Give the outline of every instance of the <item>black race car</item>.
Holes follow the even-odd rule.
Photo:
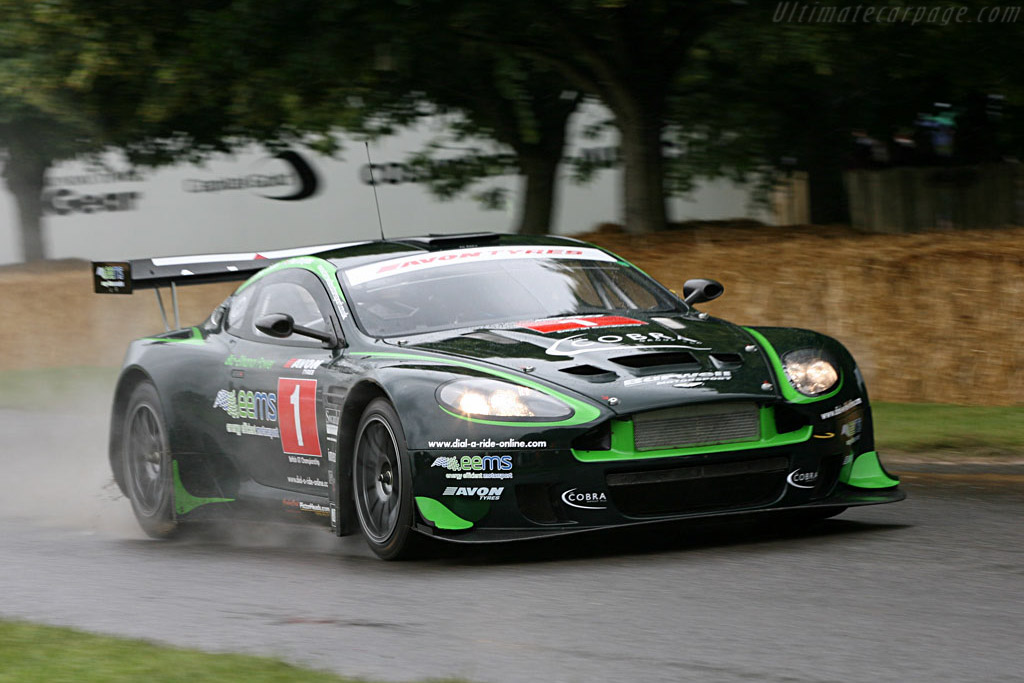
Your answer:
[[[149,536],[169,537],[187,522],[224,514],[265,516],[268,510],[321,520],[339,535],[362,531],[374,553],[387,560],[408,554],[424,536],[459,542],[503,541],[683,518],[794,508],[809,518],[833,516],[848,507],[898,501],[905,496],[878,460],[864,381],[848,351],[834,339],[802,329],[739,327],[694,309],[724,291],[715,280],[690,280],[681,299],[624,260],[600,248],[573,239],[478,234],[373,241],[260,254],[228,254],[93,264],[96,292],[125,293],[144,288],[160,287],[242,278],[246,281],[201,324],[132,342],[114,396],[109,455],[114,476]]]

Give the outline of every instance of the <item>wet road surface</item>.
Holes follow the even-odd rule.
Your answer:
[[[950,467],[900,466],[910,498],[902,503],[852,510],[815,527],[799,528],[777,524],[675,525],[564,540],[445,552],[425,561],[387,564],[374,559],[359,538],[336,539],[318,528],[241,525],[170,543],[145,540],[105,468],[104,414],[42,414],[0,410],[0,429],[7,441],[0,455],[0,615],[211,650],[256,653],[354,676],[397,681],[456,675],[479,681],[675,681],[1024,680],[1024,659],[1020,653],[1024,623],[1024,465]]]

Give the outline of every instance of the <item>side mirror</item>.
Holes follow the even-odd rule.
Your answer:
[[[714,280],[706,279],[692,279],[684,282],[684,302],[688,305],[692,305],[707,302],[715,299],[721,296],[724,292],[724,286],[720,283]]]
[[[296,325],[292,316],[284,313],[266,314],[255,322],[257,330],[272,337],[284,339],[295,334],[316,339],[333,348],[338,344],[337,337],[332,333]]]

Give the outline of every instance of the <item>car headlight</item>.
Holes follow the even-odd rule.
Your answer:
[[[573,411],[571,407],[557,399],[531,388],[497,380],[476,378],[451,381],[438,388],[437,395],[438,402],[445,408],[459,415],[480,418],[498,418],[528,421],[557,420],[572,417]]]
[[[785,372],[791,384],[801,393],[808,396],[815,396],[823,393],[834,387],[839,378],[837,369],[822,351],[814,349],[803,349],[788,353],[782,359]]]

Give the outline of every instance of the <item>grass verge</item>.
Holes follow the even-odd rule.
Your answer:
[[[344,678],[328,673],[304,669],[270,658],[230,654],[213,654],[163,647],[143,641],[122,639],[90,634],[70,629],[35,625],[10,621],[0,621],[0,682],[45,681],[49,682],[106,683],[145,681],[152,683],[202,681],[212,683],[223,681],[261,683],[302,681],[312,683],[353,683],[356,679]]]
[[[893,450],[913,452],[946,451],[982,451],[1024,454],[1024,406],[965,406],[942,404],[872,403],[876,442],[881,450]]]
[[[9,409],[39,410],[55,408],[71,408],[98,403],[108,406],[112,401],[119,368],[80,366],[76,367],[46,368],[0,371],[0,408]]]

